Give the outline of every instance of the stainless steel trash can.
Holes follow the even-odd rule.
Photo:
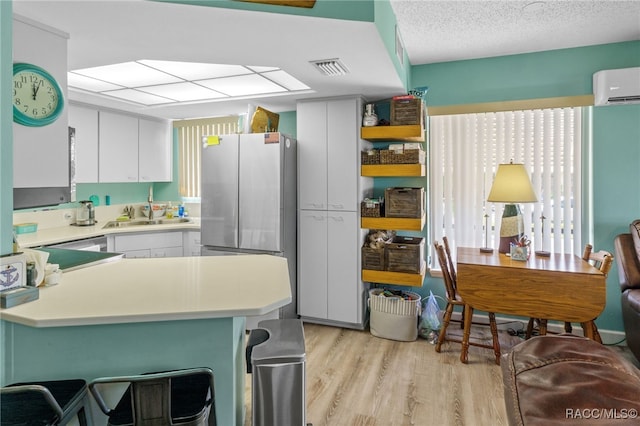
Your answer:
[[[247,371],[252,374],[252,426],[305,426],[306,409],[305,374],[305,351],[304,332],[301,320],[295,319],[277,319],[261,321],[256,329],[251,330],[246,349]]]

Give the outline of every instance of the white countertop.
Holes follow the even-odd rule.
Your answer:
[[[188,257],[133,259],[125,259],[64,273],[60,284],[50,287],[41,288],[38,300],[0,311],[0,316],[4,320],[34,327],[72,326],[230,317],[263,315],[291,302],[292,298],[286,258],[267,255],[244,255],[238,256]]]
[[[37,232],[18,235],[18,242],[21,248],[30,248],[53,244],[105,235],[138,232],[159,232],[175,230],[200,230],[200,222],[199,218],[192,218],[190,222],[186,222],[171,224],[167,224],[136,226],[117,228],[109,228],[103,229],[107,222],[89,226],[81,226],[69,225],[39,230]]]

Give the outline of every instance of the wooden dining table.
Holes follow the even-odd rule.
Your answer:
[[[466,303],[464,321],[463,347],[461,361],[466,361],[473,310],[574,323],[582,323],[593,320],[603,311],[606,301],[606,276],[599,270],[578,256],[569,254],[552,254],[548,257],[539,257],[533,254],[525,261],[519,261],[497,251],[490,253],[483,253],[478,248],[458,247],[456,253],[457,275],[457,289],[459,294]],[[593,330],[589,326],[585,331],[586,337],[594,339]]]

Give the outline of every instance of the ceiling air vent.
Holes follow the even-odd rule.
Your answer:
[[[323,75],[330,76],[334,76],[345,75],[349,73],[349,71],[345,65],[341,63],[339,59],[328,59],[324,60],[310,61]]]

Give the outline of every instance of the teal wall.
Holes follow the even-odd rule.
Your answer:
[[[435,106],[592,94],[592,74],[599,70],[640,66],[640,41],[629,42],[483,59],[423,65],[412,67],[411,82],[413,86],[429,86],[427,105]],[[594,107],[593,120],[593,159],[594,245],[596,249],[614,252],[613,239],[618,233],[626,232],[631,221],[640,217],[640,192],[636,187],[640,179],[640,105],[622,105],[618,106]],[[600,329],[623,331],[620,308],[620,296],[617,271],[615,265],[607,280],[607,308],[596,322]],[[427,278],[420,292],[425,296],[430,288],[440,295],[444,293],[441,279]]]
[[[12,252],[12,237],[13,183],[13,160],[12,103],[11,99],[12,57],[12,2],[0,1],[0,254],[8,254]]]
[[[449,105],[549,97],[592,94],[592,76],[597,70],[632,67],[640,65],[640,41],[566,49],[482,59],[431,64],[411,67],[411,82],[413,86],[429,86],[427,101],[429,106]]]
[[[383,42],[390,58],[394,65],[397,73],[406,90],[409,89],[410,72],[411,66],[405,50],[402,55],[403,61],[401,64],[396,53],[396,49],[395,38],[397,21],[390,2],[386,1],[375,1],[374,6],[375,17],[374,21]]]

